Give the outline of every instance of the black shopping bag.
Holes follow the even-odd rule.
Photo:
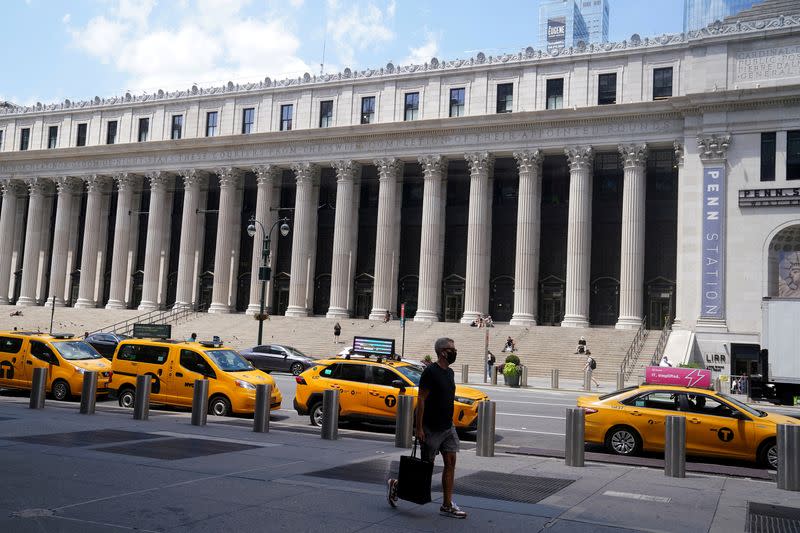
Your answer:
[[[397,488],[397,498],[419,504],[425,504],[431,502],[431,482],[433,470],[433,462],[424,461],[421,457],[416,457],[417,442],[415,438],[411,456],[401,456]]]

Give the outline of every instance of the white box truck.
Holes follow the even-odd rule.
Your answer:
[[[800,299],[778,299],[764,298],[762,302],[762,309],[761,362],[767,370],[766,375],[767,379],[765,385],[769,388],[774,388],[776,398],[784,405],[793,405],[800,402]]]

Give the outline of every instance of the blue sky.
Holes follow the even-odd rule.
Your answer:
[[[20,104],[45,103],[119,95],[128,90],[137,93],[190,87],[192,83],[207,86],[225,83],[296,77],[304,72],[319,73],[325,43],[325,72],[384,66],[389,60],[397,64],[422,63],[433,57],[452,59],[469,57],[481,50],[488,55],[517,51],[537,44],[538,0],[507,0],[501,3],[474,0],[122,0],[3,0],[1,26],[5,42],[0,57],[4,75],[0,80],[0,99]],[[682,31],[683,0],[611,0],[610,41],[622,41],[634,33],[645,36]]]

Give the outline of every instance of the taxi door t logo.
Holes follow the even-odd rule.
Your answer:
[[[717,430],[718,438],[723,442],[730,442],[734,437],[734,431],[729,428],[724,427]]]

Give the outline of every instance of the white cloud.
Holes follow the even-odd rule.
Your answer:
[[[69,24],[71,19],[71,15],[68,13],[66,13],[62,18],[62,23],[67,24]]]
[[[394,0],[390,1],[384,10],[372,2],[351,4],[346,8],[341,6],[338,0],[327,0],[329,15],[327,30],[333,41],[334,47],[333,51],[344,64],[354,66],[357,52],[394,40],[395,35],[388,25],[393,21],[396,9]]]
[[[304,3],[304,0],[290,0],[290,5],[294,8],[296,9],[302,7]]]
[[[426,37],[426,41],[418,47],[411,47],[409,50],[409,54],[400,64],[423,64],[429,62],[433,57],[437,56],[439,49],[438,36],[432,33],[428,33]]]

